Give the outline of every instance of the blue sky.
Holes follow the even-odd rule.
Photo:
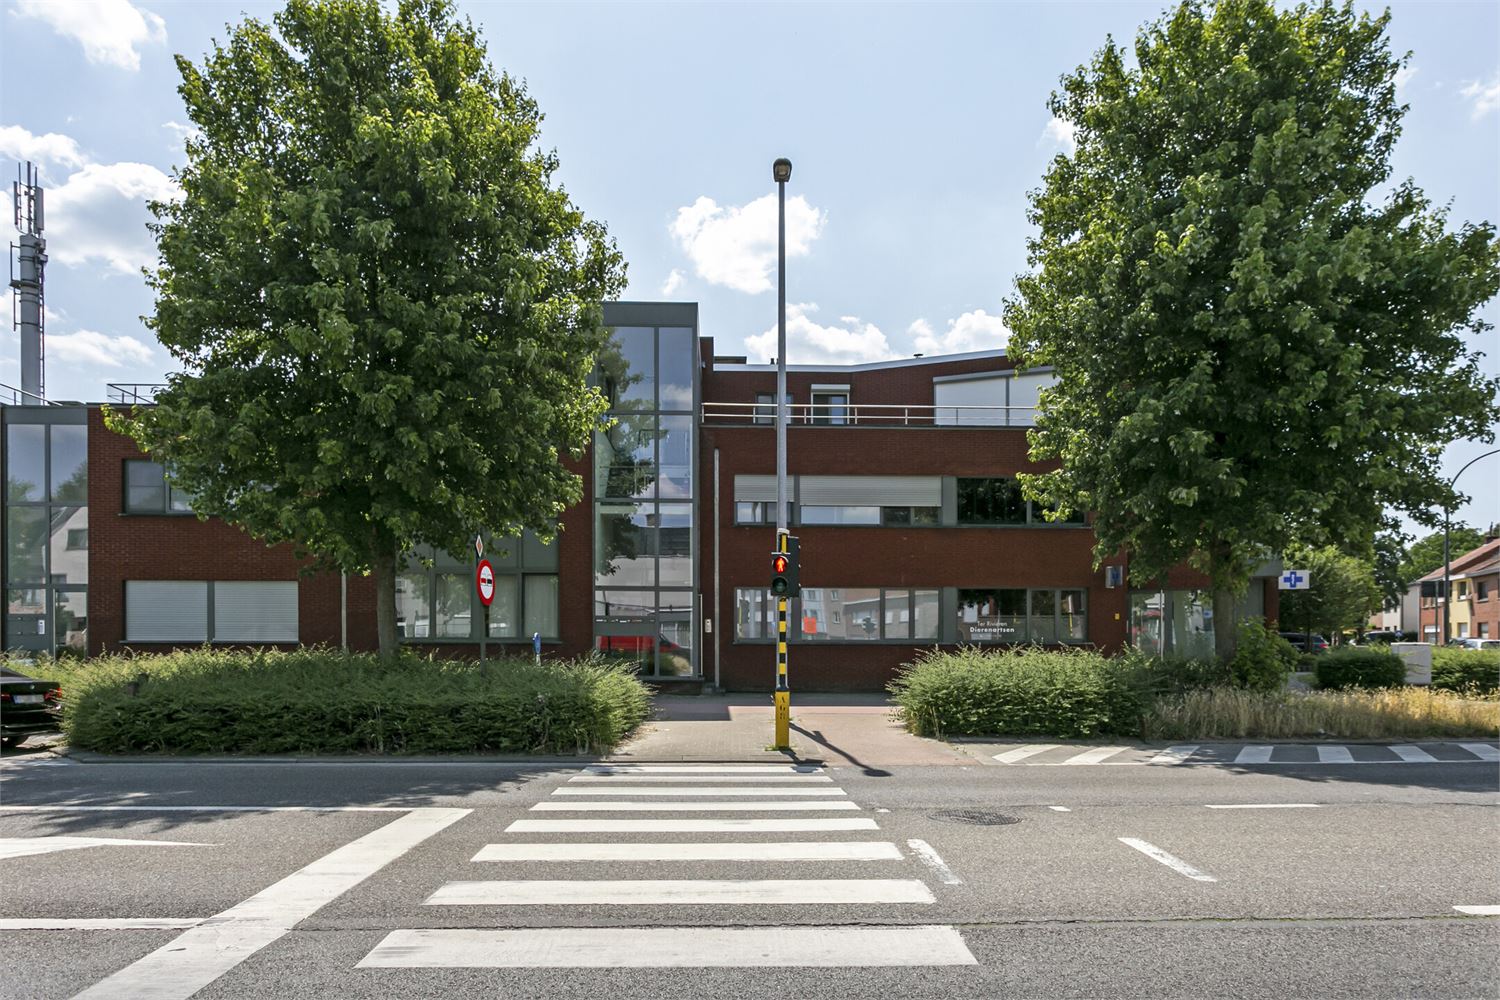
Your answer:
[[[948,5],[514,4],[462,3],[482,30],[496,64],[525,81],[545,112],[544,141],[560,153],[562,181],[585,212],[606,222],[630,265],[629,298],[699,301],[703,332],[716,338],[718,352],[769,360],[775,346],[773,158],[784,154],[796,165],[788,188],[792,251],[788,272],[792,361],[851,361],[1003,346],[1000,305],[1025,261],[1025,195],[1066,142],[1044,105],[1059,76],[1088,58],[1108,34],[1129,40],[1165,3],[1005,3]],[[257,3],[4,0],[0,20],[0,160],[38,159],[49,187],[48,396],[101,399],[105,382],[158,381],[171,362],[138,320],[152,305],[137,268],[151,259],[144,200],[169,193],[186,118],[176,91],[175,52],[197,59],[242,13],[268,19],[278,5]],[[1414,53],[1400,96],[1411,106],[1393,164],[1398,177],[1411,176],[1457,220],[1500,220],[1500,3],[1394,3],[1392,46]],[[1500,521],[1500,455],[1466,472],[1462,484],[1477,500],[1458,515],[1473,521]],[[0,382],[18,382],[18,345],[8,330],[0,337]],[[1486,447],[1462,442],[1445,457],[1450,473]],[[1484,365],[1500,373],[1492,333]],[[1500,305],[1491,302],[1484,316],[1500,322]]]

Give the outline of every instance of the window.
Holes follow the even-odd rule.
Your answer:
[[[879,525],[881,521],[881,508],[876,506],[831,506],[802,504],[799,510],[799,523],[805,525]]]
[[[1488,600],[1489,596],[1489,586],[1487,581],[1475,581],[1476,601],[1483,602]]]
[[[776,418],[775,397],[774,392],[756,393],[755,401],[756,405],[752,417],[753,422],[759,424],[773,424]],[[788,410],[788,420],[790,421],[793,398],[792,393],[786,393],[785,400]]]
[[[1437,634],[1437,625],[1429,625],[1423,627],[1424,641],[1428,643],[1435,643]]]
[[[299,640],[298,581],[126,581],[126,642],[216,643],[294,643]]]
[[[66,535],[66,543],[65,548],[68,550],[87,550],[88,528],[68,528]]]
[[[166,478],[164,467],[159,463],[143,460],[126,460],[126,497],[125,510],[129,513],[161,514],[165,513],[182,514],[191,513],[191,498],[188,493],[170,485]]]
[[[847,388],[835,390],[813,391],[811,395],[811,405],[810,423],[824,425],[843,425],[848,422],[849,402],[849,394]]]
[[[805,640],[860,641],[882,639],[883,616],[881,610],[882,592],[877,588],[841,588],[835,589],[805,591],[801,600],[800,637]]]
[[[1048,521],[1043,507],[1025,500],[1019,482],[1008,478],[958,478],[957,483],[957,520],[960,525],[1034,525],[1059,524],[1082,525],[1087,522],[1081,512],[1074,512],[1060,521]]]
[[[766,588],[740,588],[735,590],[735,639],[772,639],[775,634],[775,604]]]
[[[776,523],[774,502],[759,502],[743,501],[735,503],[735,524],[772,525]],[[788,523],[791,523],[790,515],[791,507],[790,501],[787,506],[788,514]]]
[[[210,585],[213,599],[212,641],[255,643],[265,642],[294,643],[298,641],[298,581],[220,581]]]
[[[203,642],[208,641],[208,583],[201,581],[127,581],[125,586],[126,608],[125,641],[130,642]]]
[[[477,599],[472,555],[456,556],[428,548],[417,552],[397,580],[397,632],[405,640],[433,640],[454,643],[477,643],[485,631],[484,621],[488,618],[488,638],[502,640],[530,640],[533,631],[552,641],[558,637],[557,547],[544,544],[533,534],[527,531],[520,537],[492,539],[486,546],[486,557],[495,569],[495,593],[487,613]]]
[[[1467,581],[1459,581],[1457,587],[1456,600],[1467,600],[1469,595],[1469,586]]]
[[[964,589],[959,591],[957,612],[959,641],[979,643],[1027,642],[1049,644],[1087,642],[1087,625],[1084,590],[1078,589],[1016,589]]]
[[[493,638],[521,638],[520,594],[519,589],[520,577],[508,574],[503,575],[497,574],[495,578],[495,590],[491,605],[488,611],[488,637]],[[545,635],[556,634],[552,632],[544,632]]]
[[[937,589],[841,588],[805,588],[789,609],[791,640],[810,642],[928,641],[938,639],[940,594]],[[775,602],[765,589],[736,589],[735,640],[769,640],[775,638]]]
[[[1480,622],[1478,625],[1478,637],[1483,639],[1490,638],[1490,623],[1486,622]]]
[[[1467,622],[1457,623],[1457,634],[1459,638],[1469,638],[1469,625]]]
[[[889,526],[935,526],[939,524],[941,511],[940,507],[881,507],[882,523]]]

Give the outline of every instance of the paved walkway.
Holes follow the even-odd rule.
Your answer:
[[[972,765],[978,761],[963,748],[910,735],[892,716],[892,707],[882,695],[850,694],[842,695],[792,694],[791,754],[768,749],[774,737],[774,711],[769,695],[658,696],[652,721],[608,759],[612,761],[793,761],[822,763],[832,767],[859,767],[873,772],[892,765]]]

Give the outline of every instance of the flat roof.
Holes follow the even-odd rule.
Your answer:
[[[787,365],[787,372],[808,373],[826,372],[843,373],[874,371],[962,361],[977,360],[1004,359],[1007,355],[1004,349],[953,354],[916,357],[848,365],[831,364],[813,365]],[[737,364],[715,365],[715,371],[738,372],[776,372],[777,366],[773,364]]]

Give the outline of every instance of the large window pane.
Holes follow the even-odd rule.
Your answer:
[[[488,635],[492,638],[515,638],[520,636],[521,621],[520,616],[520,577],[513,575],[497,575],[495,579],[495,590],[493,599],[488,611]]]
[[[1163,592],[1132,591],[1129,596],[1130,610],[1130,640],[1133,645],[1150,655],[1159,656],[1166,652],[1163,627],[1165,596]]]
[[[693,609],[693,592],[689,590],[675,591],[663,590],[657,592],[656,597],[658,610],[666,617],[673,613],[690,613]]]
[[[468,639],[471,635],[472,611],[474,581],[471,573],[437,573],[434,599],[434,637]]]
[[[769,639],[775,636],[775,617],[774,602],[766,589],[742,589],[735,589],[735,639]]]
[[[12,646],[32,649],[42,647],[38,637],[45,637],[46,618],[45,613],[45,589],[41,587],[29,588],[10,588],[6,590],[6,609],[5,632],[7,640]]]
[[[205,642],[208,638],[208,583],[203,581],[125,581],[126,640],[145,642]]]
[[[633,588],[652,587],[657,583],[654,552],[655,516],[640,506],[601,505],[597,509],[595,540],[595,585]]]
[[[1030,595],[1031,604],[1030,615],[1030,641],[1034,643],[1057,643],[1056,606],[1056,592],[1051,590],[1031,590]]]
[[[879,639],[881,625],[880,592],[879,588],[822,588],[803,592],[801,620],[803,638],[813,640],[854,641]]]
[[[664,615],[660,623],[658,646],[657,673],[661,676],[687,676],[692,674],[692,646],[695,637],[690,614]]]
[[[213,585],[213,639],[217,642],[297,642],[299,638],[298,581],[219,581]]]
[[[52,499],[61,501],[87,503],[87,428],[83,425],[52,425],[51,430],[51,481]]]
[[[1022,589],[963,589],[958,592],[957,613],[959,641],[977,643],[1020,642],[1026,640],[1026,591]]]
[[[648,498],[654,495],[657,475],[654,455],[657,432],[656,416],[624,413],[611,428],[595,434],[596,498]]]
[[[54,591],[54,617],[58,655],[87,656],[87,593],[83,591],[60,591]]]
[[[910,590],[891,590],[884,590],[884,639],[911,639],[911,621]]]
[[[1171,614],[1171,636],[1169,650],[1175,654],[1184,656],[1212,658],[1215,654],[1213,631],[1213,613],[1211,593],[1207,591],[1193,590],[1176,590],[1169,593]]]
[[[660,388],[660,402],[658,407],[662,410],[689,411],[693,410],[692,379],[699,362],[697,347],[691,328],[660,328],[659,333]]]
[[[558,602],[559,590],[559,577],[551,575],[527,575],[524,579],[524,610],[525,616],[523,634],[528,637],[538,632],[543,639],[553,639],[560,635]]]
[[[931,639],[935,640],[939,637],[940,621],[940,592],[936,590],[915,590],[913,594],[914,623],[913,638],[919,640]]]
[[[6,514],[7,580],[12,584],[46,582],[45,555],[48,536],[48,516],[46,507],[10,507]]]
[[[656,592],[649,590],[631,590],[620,588],[604,588],[595,591],[594,612],[596,617],[610,620],[629,621],[646,618],[653,618],[656,612]]]
[[[655,410],[656,376],[654,358],[654,331],[650,328],[620,327],[611,331],[609,341],[598,360],[604,390],[612,408],[631,410]]]
[[[664,416],[660,419],[659,450],[660,475],[659,490],[662,499],[691,499],[693,495],[692,472],[692,452],[693,418],[689,416]]]
[[[807,505],[800,506],[799,516],[801,525],[879,525],[881,521],[881,508],[877,506],[839,506]]]
[[[1059,639],[1064,642],[1083,642],[1087,640],[1086,595],[1085,590],[1061,590],[1059,594]]]
[[[46,499],[44,444],[46,428],[42,425],[11,424],[7,429],[6,448],[7,502],[40,501]]]
[[[422,571],[398,575],[396,587],[397,625],[398,635],[407,639],[431,637],[432,631],[430,614],[431,610],[430,575]]]
[[[959,524],[1026,524],[1026,503],[1021,494],[1020,485],[1013,480],[1001,478],[959,478],[957,482],[957,519]]]
[[[692,510],[691,504],[661,504],[659,508],[657,535],[660,557],[659,570],[661,586],[692,586],[695,582],[692,575],[691,546]]]
[[[125,463],[126,469],[126,511],[136,513],[162,513],[166,508],[166,488],[163,466],[158,463],[142,460],[130,460]]]
[[[48,575],[53,584],[86,584],[88,580],[88,508],[81,506],[55,506],[50,509],[49,522],[50,542],[50,561]]]

